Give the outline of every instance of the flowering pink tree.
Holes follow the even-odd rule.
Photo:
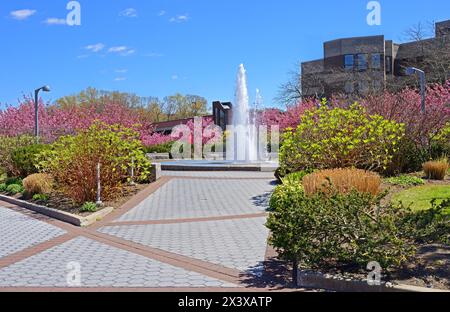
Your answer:
[[[279,109],[269,109],[265,110],[259,114],[258,119],[258,123],[269,127],[272,126],[279,126],[282,132],[289,128],[296,128],[300,121],[301,116],[303,115],[306,110],[316,107],[321,103],[317,100],[309,100],[304,102],[299,102],[298,104],[288,107],[286,111],[283,111]]]
[[[370,96],[362,99],[361,104],[372,114],[378,114],[388,119],[404,123],[406,125],[407,137],[418,145],[424,147],[428,147],[431,141],[450,119],[450,80],[445,85],[432,85],[427,88],[426,105],[426,113],[424,114],[421,109],[421,97],[418,91],[413,89],[406,89],[397,93],[386,92],[380,95]]]
[[[213,119],[211,118],[201,118],[202,122],[202,144],[204,145],[208,143],[212,143],[213,144],[218,142],[223,138],[218,136],[214,134],[208,135],[207,133],[207,129],[215,125]],[[194,142],[194,119],[191,119],[186,125],[190,130],[189,144],[193,144]]]
[[[142,138],[142,142],[144,146],[148,147],[149,146],[159,145],[168,143],[174,141],[174,137],[173,139],[170,135],[165,135],[158,133],[154,133],[149,135],[144,135]]]
[[[94,106],[84,107],[79,106],[61,109],[60,107],[45,105],[41,100],[38,107],[40,132],[42,139],[46,142],[51,142],[60,136],[75,134],[77,131],[87,129],[92,125],[94,121],[100,121],[109,125],[118,124],[127,127],[133,128],[140,132],[142,139],[153,134],[153,128],[150,122],[146,121],[139,113],[125,106],[115,103],[108,103],[103,106],[101,110]],[[34,128],[34,102],[30,99],[25,98],[23,102],[17,107],[8,107],[4,110],[0,111],[0,135],[13,136],[28,134],[33,134]]]
[[[417,89],[408,89],[395,93],[387,91],[381,94],[362,97],[356,100],[371,114],[378,114],[390,120],[394,120],[406,124],[407,136],[417,143],[428,146],[430,142],[439,131],[450,119],[450,80],[445,85],[431,85],[427,88],[426,105],[426,115],[421,112],[421,97]],[[288,128],[296,128],[305,110],[317,107],[321,102],[317,100],[308,100],[289,107],[285,112],[278,109],[268,109],[259,114],[259,122],[268,126],[275,125],[279,125],[282,131]],[[333,96],[328,102],[329,107],[347,107],[354,103],[343,96]]]

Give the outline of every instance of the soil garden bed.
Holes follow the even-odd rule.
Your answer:
[[[87,217],[94,213],[88,212],[80,212],[81,207],[82,205],[76,203],[61,192],[55,191],[51,193],[50,192],[48,200],[35,200],[25,195],[20,193],[13,196],[9,195],[5,193],[0,193],[0,194],[41,206],[47,207],[82,217]],[[141,191],[145,189],[149,184],[137,184],[135,185],[129,185],[123,186],[119,191],[119,196],[115,200],[109,201],[105,201],[102,206],[98,208],[97,213],[105,208],[111,207],[116,209],[120,207],[137,194]]]
[[[382,282],[394,285],[405,285],[430,289],[439,290],[450,291],[450,246],[434,245],[424,245],[419,247],[416,257],[412,262],[400,269],[387,271],[382,271]],[[363,271],[355,266],[334,264],[319,270],[311,269],[303,271],[315,274],[321,274],[329,278],[345,281],[366,282],[367,280],[368,271]]]

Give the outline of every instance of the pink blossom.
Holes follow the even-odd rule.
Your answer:
[[[153,134],[153,127],[151,123],[146,120],[136,111],[122,105],[115,103],[107,103],[101,109],[94,106],[79,106],[62,109],[56,106],[43,105],[42,99],[38,106],[40,135],[45,142],[51,142],[60,136],[73,134],[80,130],[86,129],[90,127],[94,121],[100,121],[110,125],[117,124],[135,129],[140,133],[142,138]],[[34,119],[35,117],[33,100],[27,98],[17,107],[8,107],[4,110],[0,111],[0,135],[13,136],[28,134],[32,135],[34,132]]]

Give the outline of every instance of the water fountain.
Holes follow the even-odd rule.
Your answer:
[[[241,64],[238,73],[236,87],[235,102],[233,108],[232,129],[235,134],[234,140],[229,141],[227,147],[227,159],[230,160],[232,159],[238,161],[253,162],[258,161],[258,135],[256,127],[256,109],[251,113],[249,101],[246,72],[243,64]]]
[[[262,98],[258,89],[257,91],[253,109],[250,108],[248,91],[246,71],[243,64],[241,64],[238,71],[236,84],[235,103],[233,104],[232,119],[232,125],[227,128],[228,134],[226,145],[226,160],[220,161],[179,160],[172,162],[162,163],[163,170],[182,170],[186,171],[190,170],[203,171],[275,171],[278,166],[278,162],[271,162],[260,159],[262,154],[259,150],[258,146],[267,146],[266,142],[257,138],[260,136],[257,123],[257,111],[262,103]]]

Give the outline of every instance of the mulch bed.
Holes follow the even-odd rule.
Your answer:
[[[446,290],[450,290],[450,246],[445,246],[444,245],[424,245],[419,248],[415,258],[412,262],[400,269],[382,272],[382,281],[385,282],[437,289]],[[368,272],[354,266],[346,265],[339,266],[338,264],[319,270],[311,270],[322,273],[353,280],[366,280]]]
[[[89,216],[91,213],[87,212],[83,213],[79,212],[82,205],[76,203],[61,192],[57,191],[53,191],[49,196],[49,200],[45,201],[36,201],[21,194],[14,196],[14,198],[27,201],[31,203],[55,209],[77,215],[83,217]],[[119,192],[120,194],[115,200],[109,201],[105,201],[102,206],[97,210],[100,211],[104,208],[109,207],[118,208],[125,204],[129,200],[141,191],[145,189],[149,184],[138,184],[134,185],[126,185],[121,188]]]

